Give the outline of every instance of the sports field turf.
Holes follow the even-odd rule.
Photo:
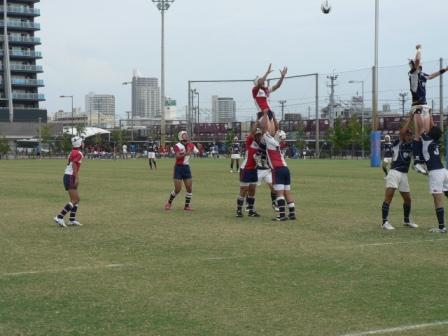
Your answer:
[[[183,192],[170,212],[162,209],[171,187],[172,160],[158,160],[158,171],[149,171],[146,160],[86,161],[81,169],[79,218],[84,227],[63,229],[56,227],[52,219],[68,201],[61,182],[65,160],[22,161],[0,160],[0,335],[41,335],[50,336],[73,335],[115,336],[130,335],[287,335],[332,336],[351,335],[448,336],[448,239],[446,235],[428,233],[436,220],[426,177],[409,172],[410,182],[413,193],[413,218],[421,227],[415,230],[402,227],[402,203],[398,194],[392,203],[390,221],[398,229],[387,233],[379,229],[384,180],[380,168],[370,168],[368,161],[290,161],[298,218],[295,222],[271,222],[272,213],[267,186],[259,187],[256,206],[262,218],[234,217],[239,174],[229,174],[229,159],[207,160],[193,159],[191,163],[194,179],[193,212],[183,212]]]

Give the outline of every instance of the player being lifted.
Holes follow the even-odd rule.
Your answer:
[[[81,226],[82,224],[76,220],[76,217],[78,206],[80,199],[78,191],[80,166],[82,162],[83,156],[81,149],[83,142],[83,138],[79,136],[76,136],[71,139],[72,146],[72,150],[68,158],[68,162],[64,172],[63,181],[64,186],[69,195],[70,200],[56,217],[54,217],[54,221],[61,227],[66,227],[67,225],[64,221],[65,215],[70,212],[68,225],[73,226]]]
[[[243,217],[242,207],[246,196],[247,207],[249,212],[248,217],[257,217],[261,216],[255,211],[255,193],[258,180],[257,171],[257,164],[255,160],[256,155],[259,150],[259,143],[261,139],[262,133],[261,129],[257,128],[255,131],[247,136],[245,146],[246,154],[240,170],[240,191],[237,200],[237,208],[236,217]]]
[[[188,211],[192,210],[190,205],[192,197],[192,176],[189,164],[190,157],[193,153],[197,154],[199,151],[195,145],[190,140],[187,131],[182,131],[178,133],[179,144],[178,142],[174,147],[175,158],[174,175],[173,173],[174,190],[170,194],[169,198],[165,206],[165,210],[170,210],[172,206],[172,202],[181,190],[183,181],[186,189],[184,209]]]
[[[240,155],[241,151],[241,147],[239,142],[238,141],[238,137],[234,137],[233,142],[231,145],[231,159],[230,172],[233,173],[233,167],[235,162],[236,166],[236,171],[239,172],[240,166],[240,160],[241,156]]]
[[[440,128],[433,123],[432,115],[430,115],[429,132],[421,132],[422,146],[422,152],[425,164],[429,173],[429,190],[433,197],[434,205],[438,223],[438,227],[433,228],[429,231],[439,233],[446,233],[447,231],[444,221],[444,195],[448,197],[448,170],[444,168],[440,155],[440,146],[439,142],[442,132]]]
[[[425,161],[422,156],[422,142],[419,135],[424,132],[429,132],[430,128],[430,116],[431,108],[427,105],[426,94],[426,82],[435,78],[447,71],[448,67],[440,69],[440,70],[429,75],[423,72],[422,66],[421,51],[422,47],[419,43],[416,47],[416,53],[414,58],[409,61],[410,70],[408,74],[410,83],[410,89],[412,96],[412,105],[411,112],[415,114],[414,119],[414,124],[415,128],[413,149],[414,163],[414,167],[417,172],[424,174],[428,173],[424,165]]]
[[[292,220],[296,220],[295,211],[295,206],[293,197],[291,191],[291,181],[290,172],[280,148],[280,144],[279,131],[273,133],[268,130],[275,130],[276,128],[273,124],[275,120],[270,120],[266,115],[260,119],[260,124],[264,133],[261,141],[266,145],[266,151],[269,164],[272,170],[273,187],[276,192],[276,203],[279,210],[279,215],[273,218],[273,221],[284,221],[288,219]],[[289,213],[288,218],[286,215],[286,207],[288,207]]]
[[[391,146],[392,155],[391,162],[391,168],[388,172],[386,179],[385,197],[382,206],[382,228],[386,230],[393,230],[394,228],[388,221],[389,210],[395,191],[398,189],[403,199],[403,212],[404,218],[403,225],[412,228],[416,228],[419,226],[410,220],[411,204],[411,197],[407,173],[408,173],[412,155],[412,141],[413,137],[410,128],[410,124],[414,115],[412,111],[409,118],[400,130],[399,139],[393,142]]]
[[[257,76],[254,82],[254,86],[252,90],[252,95],[254,99],[257,110],[258,108],[257,119],[258,121],[264,114],[268,115],[270,120],[274,119],[274,113],[271,109],[269,105],[269,98],[270,94],[278,89],[282,84],[285,77],[287,73],[287,67],[284,67],[280,72],[280,79],[271,87],[267,87],[267,78],[271,72],[273,72],[271,63],[266,72],[263,76],[259,77]]]
[[[386,178],[388,174],[388,168],[389,170],[392,162],[393,152],[393,145],[391,141],[391,139],[389,135],[385,135],[384,139],[383,148],[383,156],[382,169],[384,173]]]

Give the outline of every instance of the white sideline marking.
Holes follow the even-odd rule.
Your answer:
[[[448,321],[438,321],[436,322],[429,323],[414,325],[397,327],[393,328],[375,330],[357,333],[353,333],[341,335],[339,336],[360,336],[375,335],[387,333],[401,332],[406,331],[431,327],[439,326],[448,324]]]
[[[372,243],[366,244],[356,245],[353,247],[372,247],[389,245],[408,244],[424,242],[430,242],[443,241],[447,241],[448,239],[428,239],[424,240],[420,240],[404,241],[398,242]],[[346,248],[350,248],[352,247],[348,247]]]
[[[58,269],[53,269],[37,271],[26,271],[22,272],[6,273],[0,274],[0,278],[1,277],[20,276],[25,275],[39,274],[48,273],[55,273],[71,271],[90,270],[90,269],[111,268],[115,268],[129,266],[125,264],[106,264],[108,265],[86,266],[70,267]]]

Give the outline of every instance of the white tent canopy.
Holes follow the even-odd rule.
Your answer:
[[[99,134],[109,134],[112,132],[96,127],[87,127],[82,131],[81,135],[83,138],[87,138]],[[63,130],[64,134],[74,135],[78,135],[78,132],[76,127],[66,126]]]

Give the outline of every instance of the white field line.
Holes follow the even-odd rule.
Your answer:
[[[85,266],[80,266],[63,268],[55,269],[42,270],[30,271],[7,273],[0,274],[0,278],[5,277],[23,276],[28,275],[38,274],[51,273],[55,273],[75,271],[92,270],[96,269],[109,268],[116,268],[129,266],[130,265],[122,264],[107,264],[107,265]]]
[[[446,325],[448,325],[448,321],[437,321],[435,322],[422,324],[406,326],[396,327],[392,328],[382,329],[368,331],[356,333],[345,334],[339,336],[361,336],[376,335],[388,333],[402,332],[412,330],[421,329],[439,326]]]
[[[368,247],[385,246],[390,245],[409,244],[425,242],[430,242],[447,241],[448,239],[427,239],[425,240],[418,240],[406,241],[390,242],[372,243],[356,245],[348,247],[340,247],[342,248],[346,248],[346,249],[354,247],[355,248],[364,247]]]

